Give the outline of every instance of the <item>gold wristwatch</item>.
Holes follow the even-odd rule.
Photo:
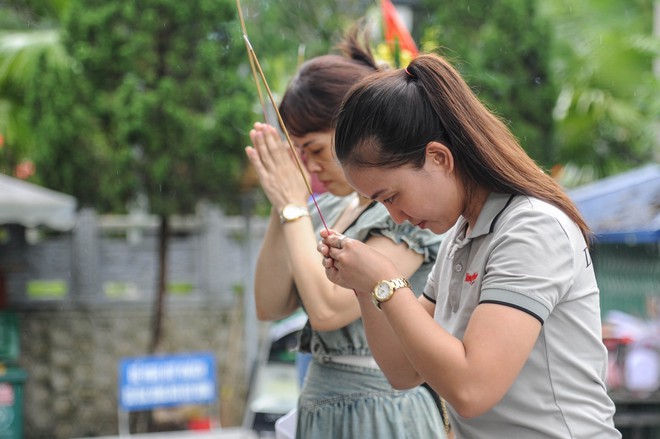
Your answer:
[[[279,215],[281,224],[292,222],[306,216],[310,216],[309,212],[306,206],[301,206],[293,204],[288,204],[280,211]]]
[[[391,299],[394,293],[397,289],[406,287],[411,288],[409,281],[405,277],[402,277],[389,280],[383,280],[377,283],[372,292],[372,299],[375,305],[380,309],[381,303],[385,302]]]

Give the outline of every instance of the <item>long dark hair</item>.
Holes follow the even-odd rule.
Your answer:
[[[415,58],[406,69],[383,71],[364,79],[349,92],[337,115],[335,137],[335,153],[342,166],[395,168],[407,164],[419,168],[424,165],[426,145],[432,141],[443,143],[453,154],[456,167],[468,194],[477,187],[483,187],[493,192],[529,195],[547,201],[565,212],[580,228],[587,240],[590,234],[589,228],[576,207],[558,183],[543,171],[526,153],[504,123],[481,103],[460,75],[445,59],[433,54],[426,54]]]
[[[378,68],[368,43],[365,29],[359,25],[352,28],[347,34],[342,42],[337,46],[342,54],[330,54],[313,58],[305,62],[291,81],[280,103],[279,110],[287,130],[293,135],[302,136],[311,132],[323,132],[332,130],[334,118],[344,97],[351,87],[365,77],[375,72]]]

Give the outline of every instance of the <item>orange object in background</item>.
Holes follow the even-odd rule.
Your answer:
[[[381,7],[383,19],[383,31],[385,39],[388,44],[393,45],[398,41],[399,47],[403,50],[407,50],[414,58],[418,53],[418,49],[409,31],[406,27],[398,12],[393,4],[390,0],[381,0]]]
[[[203,431],[211,431],[211,420],[208,418],[201,418],[199,419],[193,419],[188,421],[188,430]]]

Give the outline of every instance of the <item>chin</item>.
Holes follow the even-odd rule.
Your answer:
[[[351,187],[344,187],[340,185],[332,184],[331,184],[327,186],[327,190],[331,193],[336,196],[342,197],[347,196],[355,192],[354,191]]]
[[[434,225],[432,226],[427,225],[424,228],[429,230],[434,233],[439,235],[443,234],[447,232],[447,229]]]

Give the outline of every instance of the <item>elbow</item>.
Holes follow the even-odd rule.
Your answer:
[[[411,375],[403,375],[398,368],[394,371],[390,371],[387,367],[383,367],[379,365],[390,385],[396,390],[408,390],[413,388],[421,384],[421,378],[415,373]]]
[[[256,308],[256,316],[259,321],[269,321],[274,320],[276,319],[272,318],[271,314],[268,310],[258,306]]]
[[[291,314],[291,312],[287,312],[287,310],[282,308],[278,309],[270,304],[262,304],[257,300],[255,304],[255,312],[256,316],[259,321],[273,321],[281,319]]]
[[[406,390],[413,388],[416,385],[411,385],[407,380],[395,379],[388,376],[386,376],[388,380],[393,389],[401,391]]]
[[[466,419],[470,419],[475,418],[482,415],[489,410],[480,410],[473,406],[467,405],[465,406],[461,405],[457,406],[452,404],[452,406],[461,417]]]
[[[326,317],[314,316],[308,315],[309,321],[311,326],[314,330],[323,332],[326,331],[330,331],[338,329],[331,318]]]
[[[495,403],[492,403],[489,398],[486,398],[483,392],[473,391],[475,392],[463,391],[453,397],[449,401],[456,412],[463,418],[470,419],[478,417],[484,414],[494,407]]]
[[[340,318],[338,314],[330,309],[307,309],[308,318],[311,326],[315,331],[334,331],[346,325]]]

